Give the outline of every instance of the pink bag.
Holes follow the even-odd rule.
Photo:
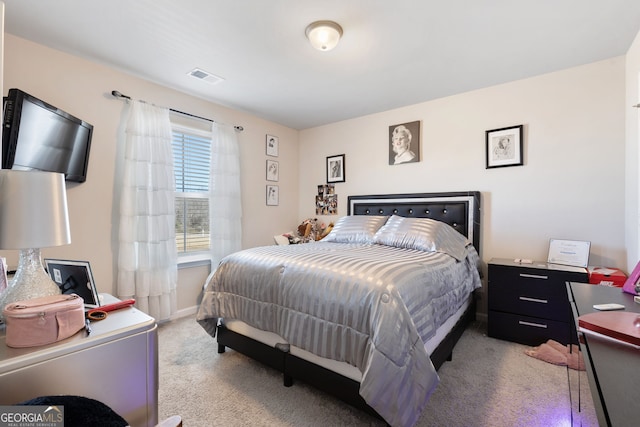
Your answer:
[[[70,337],[85,327],[84,300],[76,294],[62,294],[15,302],[6,305],[3,311],[6,327],[6,345],[17,348],[47,345]]]

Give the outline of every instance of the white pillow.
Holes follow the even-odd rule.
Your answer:
[[[349,243],[372,243],[374,235],[387,220],[389,216],[352,215],[354,216],[345,216],[338,219],[330,233],[321,240],[324,242]]]
[[[379,244],[396,247],[419,250],[429,252],[443,252],[448,254],[459,260],[465,259],[466,253],[466,247],[470,242],[460,233],[450,226],[443,222],[427,218],[407,218],[394,215],[378,231],[374,237],[373,242]]]

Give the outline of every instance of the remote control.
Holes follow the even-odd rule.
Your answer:
[[[593,305],[593,308],[597,310],[603,311],[616,310],[624,309],[625,307],[624,305],[613,303],[607,303],[605,304],[599,304]]]

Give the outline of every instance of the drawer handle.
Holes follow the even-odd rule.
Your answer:
[[[547,328],[547,325],[523,321],[521,321],[517,322],[521,325],[527,326],[531,326],[541,328]]]
[[[519,273],[520,277],[531,278],[547,280],[548,278],[548,276],[541,275],[537,275],[531,274]]]
[[[548,302],[548,300],[542,299],[533,298],[529,297],[521,296],[518,298],[523,301],[533,302],[547,304]]]

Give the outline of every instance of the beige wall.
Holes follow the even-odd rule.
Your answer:
[[[347,195],[365,194],[478,190],[483,192],[481,244],[482,258],[487,263],[492,257],[546,259],[550,237],[591,241],[591,264],[627,268],[624,221],[625,109],[625,59],[621,57],[613,59],[471,92],[302,131],[300,135],[300,157],[319,161],[308,164],[307,173],[300,177],[300,216],[312,215],[313,204],[310,196],[325,178],[324,157],[344,153],[346,157],[346,183],[336,184],[340,215],[346,214]],[[524,166],[485,169],[485,131],[520,124],[525,125]],[[388,166],[388,126],[415,120],[422,120],[422,162]]]
[[[626,114],[626,145],[625,168],[625,215],[626,245],[628,249],[627,264],[631,271],[640,258],[640,209],[639,204],[640,176],[637,169],[640,162],[639,146],[640,140],[639,123],[640,108],[634,108],[633,105],[640,104],[640,32],[626,55],[626,97],[624,105],[624,110]]]
[[[81,59],[7,34],[5,38],[4,63],[4,89],[20,88],[94,125],[87,181],[81,184],[68,183],[68,198],[72,240],[71,246],[43,249],[43,256],[90,261],[99,292],[115,293],[114,276],[117,245],[112,232],[117,216],[113,203],[115,166],[119,131],[127,104],[110,96],[111,90],[117,90],[132,97],[216,120],[225,123],[242,125],[245,130],[239,134],[242,172],[244,247],[271,244],[273,235],[290,229],[298,222],[298,132],[268,121],[205,101],[99,64]],[[279,137],[280,184],[280,206],[268,208],[265,203],[265,135],[268,133]],[[182,309],[196,305],[203,279],[208,274],[208,268],[180,270],[179,285],[182,291],[178,307]],[[10,264],[15,266],[18,255],[13,251],[0,251],[0,255],[7,256]]]

